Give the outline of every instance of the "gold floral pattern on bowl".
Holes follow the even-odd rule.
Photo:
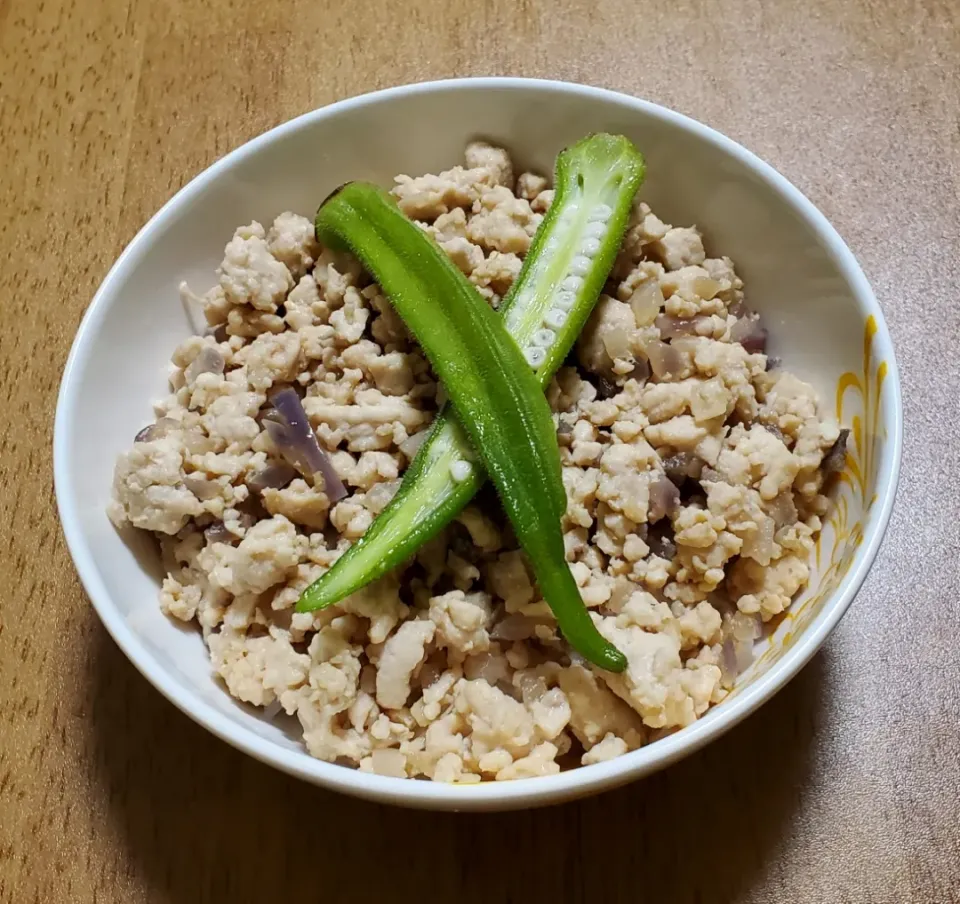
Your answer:
[[[889,366],[885,360],[874,363],[874,338],[878,329],[876,319],[870,315],[864,324],[862,373],[847,371],[837,380],[835,396],[835,416],[838,423],[850,429],[844,468],[835,479],[829,493],[833,504],[816,539],[809,583],[779,620],[775,629],[764,643],[764,649],[727,697],[731,697],[761,674],[787,651],[809,623],[819,614],[825,601],[836,590],[847,573],[863,540],[865,520],[877,498],[878,443],[888,438],[880,416],[880,403]]]

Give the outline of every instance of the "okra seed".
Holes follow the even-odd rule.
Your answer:
[[[529,346],[524,351],[525,358],[532,367],[537,368],[543,363],[546,357],[546,350],[543,348],[535,346]]]
[[[472,468],[470,462],[461,459],[452,463],[450,467],[451,476],[455,482],[461,482],[467,479],[470,475]]]
[[[583,255],[578,255],[572,259],[570,267],[570,272],[577,276],[585,276],[589,271],[591,266],[591,262],[589,258]]]
[[[562,328],[566,322],[567,318],[567,311],[560,308],[551,308],[546,314],[544,318],[544,323],[549,327],[556,329]]]
[[[599,251],[600,247],[600,243],[598,239],[589,237],[583,241],[583,254],[590,257],[595,256]]]
[[[588,219],[593,222],[605,222],[612,216],[613,212],[612,208],[608,205],[604,204],[600,204],[591,211]]]
[[[561,283],[561,289],[574,293],[579,292],[583,285],[583,279],[578,275],[570,275]]]
[[[550,329],[539,329],[533,334],[532,341],[535,346],[539,346],[546,349],[552,345],[556,338],[556,333]]]
[[[575,296],[573,292],[562,289],[555,295],[554,303],[556,307],[566,311],[571,309],[573,307],[575,300]]]
[[[599,239],[602,238],[606,231],[606,224],[603,222],[589,222],[585,229],[585,235],[589,238]]]

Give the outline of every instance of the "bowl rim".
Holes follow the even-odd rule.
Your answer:
[[[892,342],[879,304],[853,253],[819,209],[782,174],[735,141],[696,120],[655,103],[612,90],[555,80],[502,77],[480,77],[428,81],[403,85],[350,97],[303,114],[260,134],[217,160],[177,191],[139,231],[116,260],[96,292],[77,331],[63,372],[56,409],[53,442],[55,495],[65,538],[82,584],[107,631],[139,672],[177,708],[221,739],[253,757],[291,775],[343,793],[395,805],[444,810],[485,810],[510,809],[558,802],[600,792],[650,774],[690,754],[735,726],[780,690],[808,662],[845,613],[875,560],[888,524],[896,494],[902,451],[902,406],[900,380]],[[174,679],[134,633],[113,602],[98,571],[76,509],[69,466],[69,437],[73,435],[75,403],[79,392],[78,374],[83,371],[115,290],[150,249],[153,234],[161,230],[179,207],[193,199],[224,172],[290,133],[347,110],[418,94],[455,92],[465,89],[529,90],[603,100],[684,129],[744,164],[785,200],[820,237],[828,254],[850,287],[865,316],[873,315],[878,326],[875,336],[882,359],[888,362],[887,401],[882,407],[888,452],[881,458],[877,481],[877,501],[866,518],[863,540],[846,575],[813,620],[778,661],[708,720],[701,720],[657,742],[608,761],[542,777],[467,785],[453,785],[375,775],[314,759],[305,750],[285,748],[234,721]]]

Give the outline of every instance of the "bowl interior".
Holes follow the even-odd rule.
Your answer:
[[[746,285],[748,303],[761,312],[771,333],[771,352],[820,391],[827,413],[837,413],[856,431],[847,470],[836,489],[840,503],[823,535],[815,579],[764,655],[744,678],[744,687],[763,679],[813,623],[825,619],[843,581],[858,583],[853,565],[862,565],[862,540],[883,521],[875,502],[895,470],[896,451],[890,441],[897,414],[887,370],[894,366],[885,327],[869,319],[866,283],[838,238],[786,183],[731,142],[674,114],[614,94],[546,83],[489,80],[421,86],[362,98],[292,121],[215,164],[171,201],[133,242],[104,283],[80,332],[64,381],[56,434],[57,490],[70,546],[88,590],[115,637],[132,635],[144,660],[137,663],[154,680],[165,675],[163,690],[188,710],[205,704],[225,719],[214,729],[223,735],[240,730],[247,746],[265,740],[254,753],[272,759],[271,750],[288,749],[281,765],[323,782],[338,768],[316,763],[300,750],[296,728],[266,721],[232,700],[214,680],[198,633],[167,621],[157,606],[158,563],[144,538],[119,535],[105,516],[115,457],[152,418],[151,401],[164,394],[170,352],[191,331],[177,297],[181,279],[200,292],[213,284],[225,244],[236,227],[255,219],[266,224],[287,208],[309,216],[332,188],[350,179],[370,179],[389,186],[395,173],[437,172],[461,162],[465,142],[479,136],[509,147],[517,167],[549,172],[558,150],[592,130],[619,131],[634,140],[647,157],[648,177],[641,193],[660,217],[675,224],[696,224],[704,231],[708,254],[731,256]],[[659,756],[654,745],[625,758],[616,769],[634,775],[654,767]],[[740,690],[701,721],[709,726],[744,693]],[[413,782],[396,797],[417,796],[425,783]],[[552,779],[522,782],[547,789]]]

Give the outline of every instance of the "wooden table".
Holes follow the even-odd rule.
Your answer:
[[[663,4],[618,0],[407,0],[202,0],[0,0],[0,295],[6,320],[0,335],[0,564],[0,899],[4,902],[480,901],[833,902],[960,902],[960,585],[960,406],[958,402],[960,323],[960,9],[955,0],[678,0]],[[553,77],[590,82],[645,96],[699,118],[746,144],[785,173],[826,212],[857,253],[880,298],[897,343],[906,399],[906,447],[900,497],[883,551],[855,606],[820,654],[780,697],[719,742],[663,774],[600,798],[551,810],[488,816],[431,815],[363,804],[309,787],[242,756],[179,714],[137,674],[107,636],[81,590],[59,531],[53,497],[50,448],[56,388],[73,335],[89,298],[124,244],[169,195],[224,152],[289,117],[350,94],[426,78],[491,73]]]

